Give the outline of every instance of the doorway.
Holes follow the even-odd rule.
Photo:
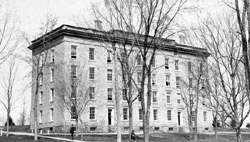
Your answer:
[[[181,119],[180,121],[181,117],[181,112],[178,112],[178,126],[182,125],[181,124]]]
[[[109,108],[108,111],[108,125],[112,125],[112,109]]]

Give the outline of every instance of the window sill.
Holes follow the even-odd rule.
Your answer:
[[[128,118],[127,120],[123,120],[123,122],[129,122]]]
[[[88,119],[92,122],[97,122],[97,120],[95,119]]]
[[[96,99],[88,99],[91,101],[96,101]]]
[[[95,62],[95,58],[94,60],[89,59],[88,61],[91,62]]]

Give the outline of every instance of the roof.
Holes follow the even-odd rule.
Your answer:
[[[33,50],[40,47],[44,41],[49,41],[51,42],[56,39],[65,36],[74,37],[99,41],[113,42],[118,43],[123,43],[130,44],[134,43],[133,38],[135,36],[139,37],[139,39],[137,45],[142,45],[143,41],[144,35],[142,35],[126,32],[119,30],[104,31],[100,31],[95,29],[79,27],[68,25],[61,25],[61,26],[42,36],[32,41],[32,43],[28,48],[31,50]],[[194,55],[199,56],[203,56],[207,57],[210,55],[207,51],[206,49],[202,48],[184,45],[176,43],[175,40],[162,38],[154,38],[158,41],[161,41],[157,44],[153,44],[158,48],[163,50],[176,52],[186,54]],[[154,37],[149,36],[149,40],[153,38]],[[126,39],[124,35],[128,36],[126,37]]]

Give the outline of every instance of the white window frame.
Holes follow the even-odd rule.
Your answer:
[[[39,96],[39,104],[43,104],[43,91],[40,91]]]
[[[157,98],[157,91],[152,91],[153,97],[152,96],[153,102],[153,103],[157,103],[158,99]]]
[[[205,123],[207,120],[207,112],[205,111],[203,111],[203,119]]]
[[[77,57],[77,46],[75,45],[71,45],[71,58],[76,59]]]
[[[136,64],[137,66],[141,66],[142,64],[141,54],[140,56],[139,53],[136,55]]]
[[[39,79],[39,85],[42,86],[43,84],[43,72],[41,72]]]
[[[107,69],[107,81],[113,81],[113,70],[111,69]]]
[[[50,122],[53,122],[54,120],[54,107],[51,107],[50,110]]]
[[[126,120],[124,121],[128,120],[128,108],[123,108],[123,120]]]
[[[90,80],[94,80],[95,78],[95,67],[89,67],[89,78]],[[92,71],[93,71],[93,72],[92,73]]]
[[[112,101],[113,99],[113,88],[107,88],[107,100]]]
[[[158,109],[153,109],[153,118],[154,120],[158,120]]]
[[[42,124],[43,111],[44,110],[39,110],[39,124]]]
[[[169,69],[169,58],[166,58],[165,56],[165,69]]]
[[[96,116],[95,115],[95,110],[96,112],[95,107],[90,107],[89,110],[90,110],[89,113],[89,119],[91,120],[95,120]]]
[[[170,74],[166,74],[165,77],[166,86],[169,87],[171,86],[170,78]]]
[[[152,74],[152,85],[156,85],[156,74],[154,74],[156,73]]]
[[[110,52],[112,51],[107,51],[107,63],[112,63],[112,59],[110,54],[112,54]]]
[[[179,68],[179,60],[175,60],[175,70],[177,70],[178,72]]]
[[[176,88],[180,88],[180,77],[178,76],[176,76]]]
[[[55,72],[53,67],[50,71],[50,76],[51,74],[50,78],[50,82],[54,82],[54,73],[55,75],[54,71]]]
[[[137,110],[139,111],[138,116],[139,114],[139,120],[143,120],[143,118],[142,109]]]
[[[89,60],[94,61],[95,59],[95,48],[89,48]]]
[[[50,53],[52,53],[50,55],[51,59],[51,63],[53,63],[55,59],[54,55],[55,56],[54,52],[55,54],[55,50],[53,49],[52,48]]]
[[[171,91],[167,90],[166,92],[166,96],[167,104],[171,104]]]
[[[167,119],[168,121],[172,121],[172,110],[167,110]]]
[[[89,98],[90,100],[94,100],[95,98],[95,87],[91,86],[89,88]]]
[[[50,88],[50,102],[53,102],[54,101],[54,97],[55,93],[54,95],[55,91],[54,88]]]
[[[192,70],[192,62],[189,61],[188,64],[188,71],[191,72]]]

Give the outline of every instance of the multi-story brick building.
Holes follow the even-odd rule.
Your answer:
[[[100,43],[100,39],[105,39],[105,34],[97,30],[75,27],[67,25],[63,25],[48,33],[50,36],[48,47],[41,44],[43,38],[41,37],[33,41],[29,47],[32,51],[33,57],[40,53],[46,53],[45,59],[49,65],[43,72],[42,77],[39,81],[38,109],[38,119],[39,123],[38,127],[41,129],[47,129],[68,128],[64,127],[75,123],[75,119],[66,108],[63,108],[60,101],[62,85],[59,80],[61,79],[61,75],[71,72],[71,76],[77,76],[76,70],[81,67],[84,73],[82,80],[86,80],[87,83],[95,82],[95,86],[92,88],[90,100],[86,107],[86,111],[80,116],[82,121],[79,125],[86,131],[96,131],[100,132],[115,131],[115,106],[113,89],[114,87],[114,66],[111,55],[107,51]],[[200,59],[201,55],[206,59],[209,54],[205,49],[178,44],[173,40],[166,40],[163,47],[157,53],[155,57],[155,70],[152,75],[152,90],[153,96],[151,108],[150,127],[155,130],[171,131],[180,128],[184,130],[188,130],[188,124],[187,107],[183,101],[182,93],[186,93],[181,89],[180,80],[188,80],[190,86],[190,76],[189,72]],[[198,128],[202,131],[211,127],[212,119],[212,113],[204,104],[206,100],[205,97],[202,97],[202,102],[199,102],[198,121]],[[140,100],[136,100],[133,104],[133,116],[134,129],[138,130],[142,129],[142,121]],[[126,101],[122,101],[121,111],[123,131],[128,130],[128,106]],[[33,108],[31,110],[31,128],[34,124]],[[35,89],[33,85],[32,90],[32,94],[34,94]],[[32,83],[37,82],[33,76]],[[34,95],[32,95],[32,105],[34,102]],[[136,58],[137,66],[140,58]],[[78,66],[79,63],[84,64],[84,66]],[[140,73],[135,73],[135,80],[136,76]],[[111,45],[109,41],[104,41]],[[199,91],[201,95],[203,91]]]

